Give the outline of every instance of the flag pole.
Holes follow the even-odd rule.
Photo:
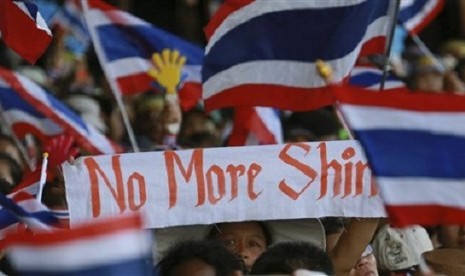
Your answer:
[[[411,33],[406,30],[409,36],[416,45],[417,45],[421,52],[422,52],[432,60],[437,68],[441,72],[445,72],[445,68],[444,66],[438,59],[430,50],[426,45],[419,37],[419,36],[413,33]],[[406,29],[404,25],[400,25],[405,29]]]
[[[130,123],[128,114],[123,102],[122,98],[122,94],[117,84],[112,81],[106,69],[106,64],[103,59],[103,54],[102,47],[98,41],[96,32],[95,32],[94,28],[88,28],[96,53],[105,75],[107,79],[111,89],[114,95],[118,106],[121,112],[123,121],[127,131],[131,145],[135,153],[140,151],[137,142],[135,138],[134,132]],[[81,1],[86,23],[90,20],[88,18],[89,16],[89,8],[87,0],[83,0]]]
[[[390,53],[392,46],[394,35],[397,20],[399,12],[400,6],[400,0],[393,0],[391,3],[390,12],[392,20],[392,24],[391,24],[389,32],[387,36],[387,41],[384,55],[383,66],[383,72],[380,85],[380,91],[384,91],[385,82],[387,78],[389,61]]]

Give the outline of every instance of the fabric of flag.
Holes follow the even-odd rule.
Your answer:
[[[391,223],[399,227],[415,224],[425,225],[448,224],[465,224],[465,172],[463,162],[465,158],[465,96],[442,94],[434,94],[409,90],[377,93],[354,87],[341,86],[333,88],[336,94],[343,117],[363,147],[379,188],[380,194],[384,201]]]
[[[234,119],[232,132],[228,140],[228,146],[262,145],[271,144],[279,144],[283,143],[283,134],[282,125],[280,119],[279,112],[275,109],[267,107],[239,107],[234,109]]]
[[[289,1],[246,0],[244,1],[226,1],[213,17],[205,30],[208,41],[202,69],[203,97],[207,110],[232,106],[271,106],[279,108],[300,111],[322,107],[334,103],[334,97],[325,89],[326,83],[317,72],[315,61],[320,59],[328,63],[334,70],[332,81],[338,82],[346,78],[359,56],[384,53],[386,37],[390,24],[389,13],[392,1],[364,0],[346,1],[295,0]]]
[[[19,138],[23,138],[27,133],[31,133],[44,142],[54,136],[62,133],[66,133],[75,137],[78,144],[91,153],[102,153],[109,154],[118,152],[119,148],[91,125],[82,120],[83,119],[60,101],[47,92],[42,88],[27,78],[17,73],[1,68],[0,69],[0,102],[3,113],[3,117],[11,129]]]
[[[90,36],[88,32],[83,13],[81,4],[79,0],[66,0],[61,9],[53,16],[51,24],[58,26],[62,29],[69,31],[78,41],[84,45],[88,45],[90,41]]]
[[[370,90],[379,91],[383,77],[383,71],[379,69],[374,67],[364,66],[357,66],[350,72],[349,84],[355,86],[363,87]],[[384,82],[384,90],[402,89],[406,88],[405,83],[394,75],[388,73]]]
[[[0,3],[0,35],[5,44],[30,63],[35,63],[39,57],[43,54],[52,40],[52,34],[46,23],[40,14],[37,7],[33,1],[27,0],[2,0]]]
[[[437,15],[442,9],[446,0],[401,0],[400,3],[400,7],[399,11],[398,20],[406,29],[409,33],[417,34],[427,26]]]
[[[23,223],[25,225],[32,231],[51,231],[54,227],[58,225],[58,218],[51,213],[46,206],[45,206],[29,193],[20,191],[7,196],[0,193],[0,236],[4,236],[9,232],[18,228],[19,223]]]
[[[90,10],[84,9],[86,22],[102,66],[109,81],[115,83],[123,94],[141,93],[153,89],[153,81],[146,72],[153,66],[151,62],[152,54],[160,52],[164,49],[178,50],[187,59],[182,71],[183,80],[180,85],[179,94],[182,106],[184,110],[194,106],[201,97],[201,77],[200,73],[203,56],[203,49],[174,35],[152,25],[126,12],[117,9],[99,0],[87,1]]]
[[[57,231],[52,233],[38,233],[34,235],[12,235],[5,239],[7,255],[14,269],[22,275],[153,275],[152,270],[151,250],[153,245],[150,233],[142,229],[142,223],[139,216],[121,217],[109,220],[95,222],[68,230]]]

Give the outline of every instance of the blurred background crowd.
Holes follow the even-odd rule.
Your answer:
[[[73,40],[65,30],[55,29],[52,45],[35,65],[30,65],[0,42],[0,66],[20,72],[45,88],[75,111],[126,152],[135,151],[132,147],[118,107],[92,46],[86,47]],[[465,94],[465,1],[447,0],[441,12],[419,35],[422,46],[400,28],[396,31],[389,68],[392,74],[413,90],[429,91],[433,93],[450,93]],[[188,109],[170,106],[155,88],[150,91],[142,91],[138,95],[125,96],[123,100],[140,150],[145,151],[207,147],[222,147],[230,145],[229,140],[234,122],[232,109],[217,110],[206,114],[200,101]],[[412,275],[421,264],[421,260],[411,257],[436,248],[451,248],[465,250],[465,225],[441,226],[426,229],[419,226],[405,230],[391,229],[387,222],[376,221],[376,234],[351,271],[351,275]],[[202,30],[222,1],[214,0],[105,0],[111,4],[202,47],[207,44]],[[319,110],[303,112],[278,111],[282,131],[281,142],[325,141],[349,138],[331,106]],[[18,148],[18,142],[10,134],[3,124],[0,139],[0,188],[2,193],[7,194],[31,171],[29,164],[40,161],[41,145],[32,137],[27,141],[18,141],[25,147],[26,153]],[[330,252],[344,233],[363,236],[363,231],[354,230],[348,231],[347,227],[355,218],[322,218],[326,245],[320,250]],[[50,209],[67,209],[62,180],[58,179],[45,186],[43,201]],[[63,1],[41,0],[39,5],[44,8],[43,15],[50,18]],[[171,119],[181,124],[174,142],[166,139],[172,134],[167,127]],[[200,244],[188,245],[183,248],[202,248]],[[239,255],[232,244],[229,250]],[[302,267],[311,270],[318,270],[318,267]],[[425,53],[424,46],[433,54]],[[182,254],[173,250],[170,254]],[[330,274],[332,270],[320,270]],[[449,254],[455,258],[455,251]],[[410,239],[410,246],[405,240]]]

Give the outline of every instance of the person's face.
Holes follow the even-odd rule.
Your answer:
[[[370,253],[366,255],[361,257],[358,261],[354,267],[350,272],[350,276],[378,276],[376,259],[373,253]]]
[[[263,229],[258,223],[252,222],[240,222],[236,223],[228,223],[220,225],[220,232],[218,236],[219,239],[226,248],[232,253],[243,260],[247,271],[250,271],[257,258],[265,251],[267,247],[265,235]]]
[[[465,225],[448,225],[446,226],[441,226],[439,229],[438,238],[443,247],[448,248],[452,248],[465,249]]]
[[[216,274],[215,268],[199,259],[193,259],[185,262],[181,264],[173,271],[172,275],[181,276],[215,276]]]

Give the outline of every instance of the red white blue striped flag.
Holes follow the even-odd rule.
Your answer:
[[[0,3],[0,37],[10,48],[30,63],[35,63],[39,57],[43,54],[52,40],[52,34],[46,23],[39,12],[36,4],[30,0],[2,0]]]
[[[328,63],[334,70],[333,81],[338,82],[347,77],[359,56],[384,53],[386,37],[392,20],[389,15],[392,1],[366,0],[340,1],[303,0],[283,1],[253,0],[235,1],[226,1],[214,16],[205,30],[208,40],[202,69],[203,97],[207,110],[233,106],[271,106],[283,109],[298,110],[314,109],[334,103],[334,96],[326,90],[326,82],[317,72],[315,61],[320,59]]]
[[[153,243],[150,232],[143,230],[140,216],[120,216],[116,218],[93,222],[68,230],[63,230],[50,233],[37,233],[33,235],[20,234],[8,236],[4,241],[7,255],[14,269],[22,275],[153,275],[151,252]]]
[[[0,68],[0,104],[5,121],[15,134],[20,138],[29,133],[31,133],[44,142],[59,134],[65,133],[76,138],[78,144],[87,150],[92,153],[100,154],[105,153],[109,154],[119,152],[121,149],[91,125],[87,123],[67,106],[32,81],[18,73],[10,71],[6,69]]]
[[[400,3],[400,8],[399,12],[398,21],[401,22],[408,32],[415,34],[417,34],[427,26],[443,8],[445,0],[401,0]]]
[[[346,122],[363,147],[372,170],[392,223],[396,226],[403,226],[415,224],[425,225],[448,224],[465,224],[465,172],[464,168],[465,152],[465,97],[451,94],[434,94],[408,90],[377,93],[357,87],[341,86],[334,88],[342,114]]]

